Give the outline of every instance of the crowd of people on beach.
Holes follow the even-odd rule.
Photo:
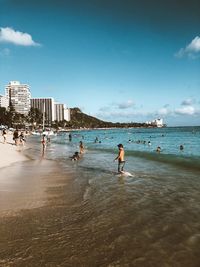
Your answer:
[[[25,137],[28,133],[23,130],[19,131],[20,130],[16,129],[12,132],[4,128],[3,130],[2,128],[3,143],[5,144],[7,143],[7,139],[8,135],[12,135],[12,140],[14,141],[14,145],[19,146],[17,145],[21,145],[24,146],[26,141],[26,137]],[[12,142],[11,144],[13,144]]]

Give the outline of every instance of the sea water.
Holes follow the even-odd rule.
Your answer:
[[[14,255],[12,259],[9,258],[8,252],[4,251],[3,258],[7,266],[33,266],[136,266],[149,267],[166,266],[195,267],[200,266],[200,172],[200,127],[180,127],[176,128],[153,128],[112,129],[72,131],[72,141],[69,140],[69,133],[62,133],[52,137],[43,154],[39,137],[31,137],[32,146],[29,151],[35,161],[39,156],[43,160],[56,163],[58,167],[53,177],[58,178],[62,183],[56,187],[49,190],[54,195],[49,198],[49,203],[41,209],[22,213],[17,220],[18,230],[22,232],[15,238],[8,235],[10,249]],[[116,175],[117,167],[117,162],[113,162],[118,152],[117,146],[120,142],[124,145],[126,162],[125,170],[133,174],[133,177],[121,177]],[[85,147],[85,152],[79,161],[71,161],[69,157],[76,151],[79,151],[79,144],[81,140]],[[156,152],[157,146],[161,146],[161,153]],[[13,223],[8,221],[4,229]],[[180,145],[183,145],[184,149],[180,151]],[[20,240],[16,248],[16,240]],[[99,142],[94,142],[97,136]]]

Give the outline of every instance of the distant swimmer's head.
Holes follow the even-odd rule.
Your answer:
[[[123,145],[121,144],[116,145],[119,147],[117,148],[123,148]]]

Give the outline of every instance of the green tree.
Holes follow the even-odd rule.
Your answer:
[[[4,125],[7,124],[7,115],[6,108],[4,107],[0,107],[0,124]]]
[[[41,111],[37,108],[34,108],[32,106],[28,114],[27,118],[28,122],[32,123],[41,124],[42,124],[43,115]]]

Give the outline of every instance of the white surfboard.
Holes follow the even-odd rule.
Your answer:
[[[120,173],[117,173],[118,176],[131,177],[135,176],[129,172],[125,171],[121,171]]]

